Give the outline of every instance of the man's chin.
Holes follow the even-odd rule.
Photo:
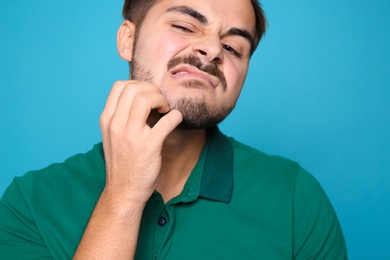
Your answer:
[[[209,108],[207,104],[203,100],[191,99],[193,98],[187,99],[182,98],[173,102],[168,99],[171,109],[176,109],[180,111],[183,115],[183,119],[181,123],[175,129],[196,130],[210,128],[214,127],[224,120],[230,113],[234,107],[222,107],[218,109]]]

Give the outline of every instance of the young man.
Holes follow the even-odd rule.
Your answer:
[[[131,80],[115,82],[101,117],[102,144],[98,144],[89,153],[77,155],[60,164],[15,179],[3,196],[0,206],[0,252],[7,259],[49,258],[100,259],[213,259],[219,258],[236,259],[240,257],[267,259],[346,259],[345,242],[336,216],[325,194],[317,182],[297,164],[285,159],[264,154],[223,135],[216,125],[228,115],[235,105],[245,80],[251,56],[265,30],[265,18],[257,2],[249,0],[170,0],[150,1],[126,1],[123,14],[126,19],[119,28],[117,39],[119,55],[131,64]]]

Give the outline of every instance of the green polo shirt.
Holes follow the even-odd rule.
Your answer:
[[[333,259],[346,259],[346,248],[342,232],[335,213],[326,195],[316,180],[296,163],[280,157],[267,155],[223,135],[217,128],[210,129],[206,145],[181,194],[165,204],[157,191],[152,195],[144,210],[135,259]],[[83,234],[91,214],[105,184],[105,169],[102,145],[98,144],[90,151],[84,154],[78,154],[59,164],[54,164],[43,170],[28,173],[22,177],[16,177],[4,194],[0,202],[0,259],[71,259]]]

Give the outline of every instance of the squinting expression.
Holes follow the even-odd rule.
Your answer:
[[[159,87],[162,93],[167,99],[172,109],[177,109],[182,112],[184,119],[180,127],[188,129],[195,129],[211,127],[222,121],[233,109],[243,86],[247,73],[255,26],[255,20],[253,8],[249,0],[161,0],[150,9],[136,35],[133,45],[133,55],[131,61],[131,79],[149,81]]]

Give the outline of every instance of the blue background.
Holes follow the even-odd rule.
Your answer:
[[[221,126],[225,133],[268,153],[283,155],[299,162],[319,180],[328,194],[338,214],[347,242],[350,259],[390,259],[390,165],[390,75],[390,1],[384,0],[315,0],[262,0],[270,25],[266,36],[252,60],[250,72],[238,106],[232,114]],[[128,66],[116,53],[116,31],[121,21],[121,0],[100,1],[52,0],[29,1],[23,0],[1,0],[0,6],[0,195],[15,176],[62,160],[76,153],[85,151],[101,139],[98,120],[113,81],[128,78]]]

